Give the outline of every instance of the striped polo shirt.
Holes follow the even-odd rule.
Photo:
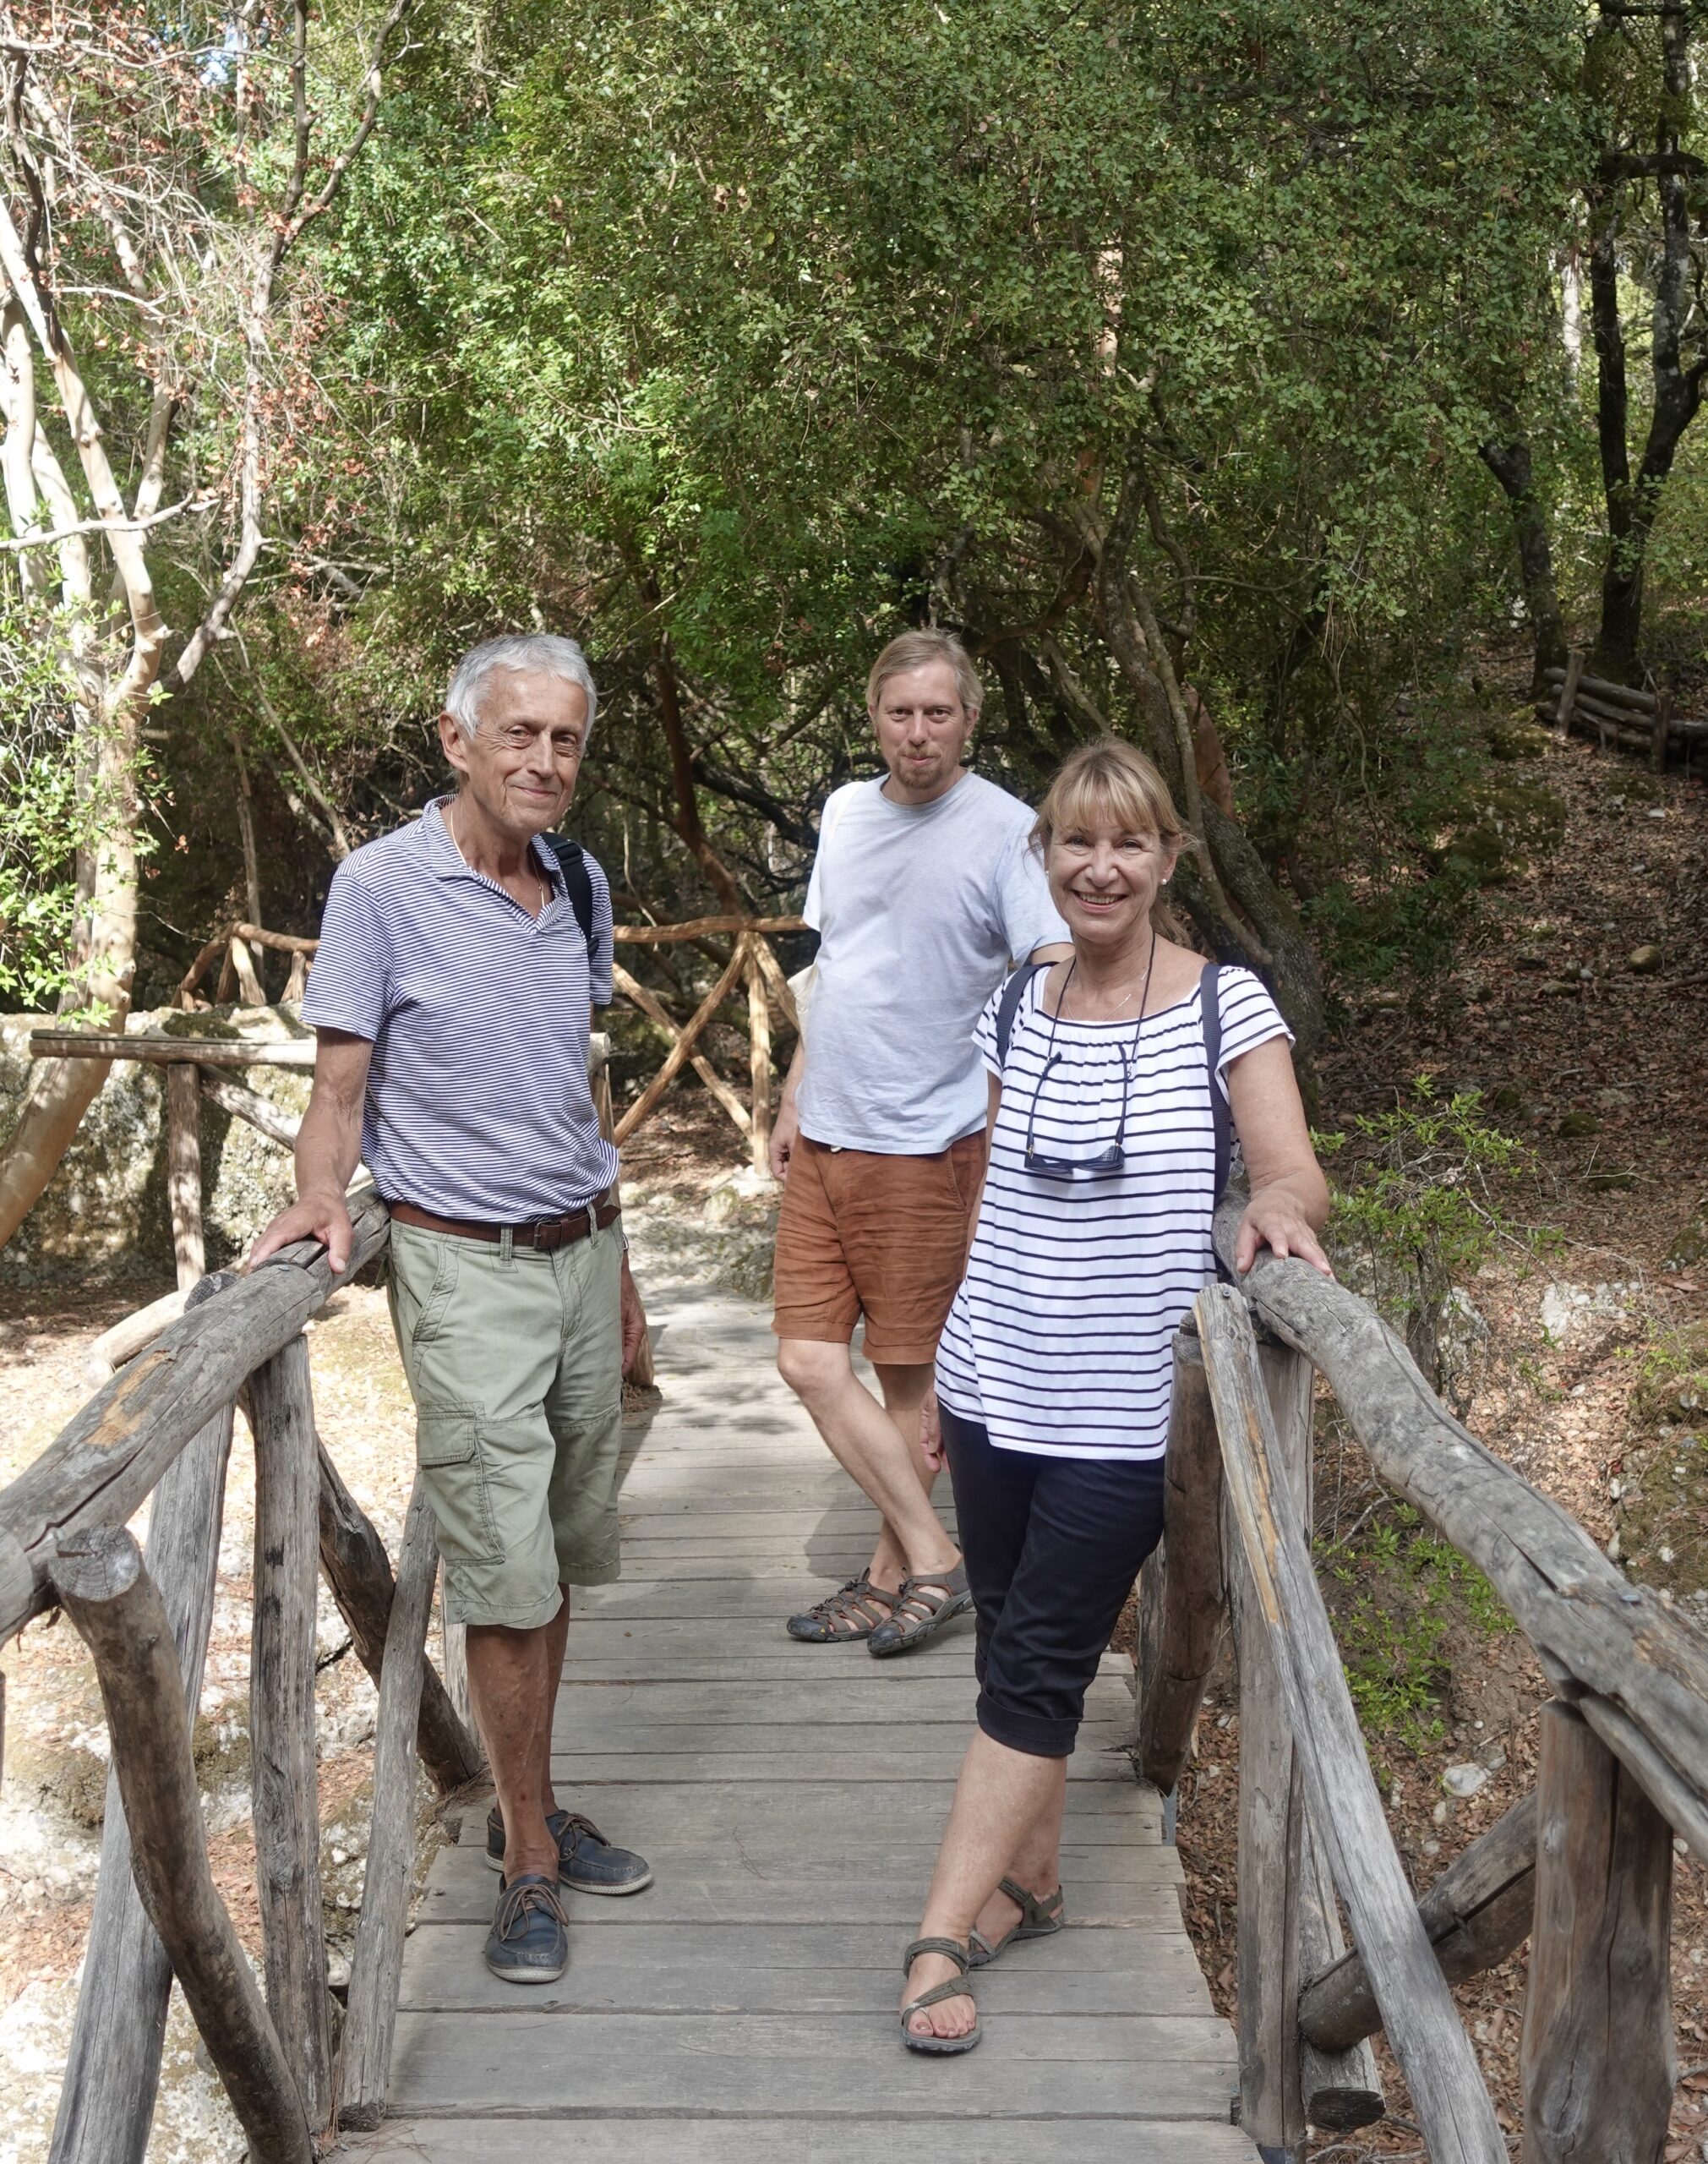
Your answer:
[[[445,824],[440,798],[416,821],[358,849],[339,866],[331,883],[302,1014],[311,1026],[350,1032],[374,1045],[363,1113],[362,1154],[381,1194],[451,1218],[521,1223],[577,1208],[608,1189],[619,1169],[616,1149],[601,1137],[587,1075],[592,1006],[612,1000],[613,917],[608,881],[592,857],[586,858],[594,902],[591,957],[553,853],[536,840],[532,855],[550,898],[537,920],[492,880],[467,866]]]

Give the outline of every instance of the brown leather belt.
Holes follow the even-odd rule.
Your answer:
[[[508,1233],[513,1244],[548,1253],[585,1238],[596,1228],[604,1230],[620,1218],[620,1205],[607,1198],[598,1198],[595,1202],[557,1217],[510,1226],[444,1218],[407,1202],[394,1201],[388,1205],[394,1220],[419,1229],[496,1244]]]

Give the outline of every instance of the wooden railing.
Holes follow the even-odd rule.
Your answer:
[[[169,1982],[176,1975],[258,2164],[307,2164],[331,2128],[376,2125],[384,2107],[415,1833],[417,1756],[443,1795],[480,1777],[483,1757],[424,1648],[437,1563],[432,1518],[417,1484],[394,1573],[380,1537],[351,1496],[317,1435],[304,1327],[335,1289],[386,1247],[390,1217],[370,1189],[350,1198],[355,1238],[348,1271],[336,1277],[318,1243],[289,1248],[248,1275],[203,1279],[184,1309],[134,1355],[0,1499],[0,1641],[52,1606],[62,1607],[91,1650],[109,1727],[112,1770],[90,1937],[51,2156],[54,2164],[140,2164],[152,2118]],[[258,1991],[210,1870],[190,1740],[212,1609],[234,1407],[241,1402],[255,1439],[255,1502],[250,1687],[252,1796],[265,1991]],[[314,1707],[316,1571],[323,1572],[379,1693],[372,1817],[362,1909],[337,2047],[321,1907]],[[146,1555],[124,1526],[152,1498]]]
[[[1269,2164],[1304,2156],[1307,2126],[1342,2131],[1381,2117],[1384,2102],[1367,2038],[1384,2029],[1408,2085],[1429,2156],[1439,2164],[1504,2164],[1509,2152],[1448,1988],[1531,1942],[1522,2052],[1525,2164],[1660,2164],[1674,2079],[1668,1948],[1673,1831],[1708,1859],[1708,1642],[1652,1592],[1630,1585],[1572,1517],[1481,1445],[1432,1393],[1402,1343],[1364,1301],[1301,1264],[1264,1257],[1241,1283],[1207,1287],[1177,1340],[1167,1468],[1168,1538],[1141,1582],[1138,1768],[1172,1803],[1222,1630],[1230,1624],[1241,1678],[1237,1970],[1241,2122]],[[1379,1476],[1487,1576],[1528,1636],[1558,1697],[1543,1710],[1536,1789],[1415,1900],[1389,1831],[1310,1554],[1313,1374],[1322,1374]],[[1230,1202],[1217,1220],[1218,1251],[1229,1261],[1241,1205]],[[1341,1939],[1343,1907],[1357,1950]]]

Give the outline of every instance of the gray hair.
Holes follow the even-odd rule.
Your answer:
[[[538,672],[577,686],[584,691],[587,700],[587,732],[590,736],[598,706],[597,687],[581,647],[573,639],[554,634],[534,632],[501,636],[482,642],[466,655],[452,675],[445,698],[445,711],[451,716],[465,741],[472,740],[478,728],[480,700],[491,678],[499,670]]]

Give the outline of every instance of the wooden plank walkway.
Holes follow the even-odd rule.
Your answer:
[[[630,1901],[570,1896],[571,1965],[558,1986],[517,1990],[489,1977],[480,1955],[497,1883],[482,1860],[483,1818],[437,1858],[405,1961],[388,2123],[362,2151],[423,2164],[824,2164],[853,2156],[947,2156],[969,2164],[1247,2164],[1254,2150],[1228,2123],[1235,2052],[1181,1926],[1176,1854],[1161,1841],[1158,1802],[1119,1751],[1131,1728],[1129,1664],[1108,1659],[1072,1769],[1064,1870],[1071,1928],[1012,1954],[978,1981],[986,2039],[975,2054],[938,2061],[903,2052],[894,2019],[901,1950],[914,1929],[973,1711],[972,1630],[958,1625],[920,1653],[881,1667],[863,1650],[797,1647],[782,1633],[781,1619],[860,1567],[876,1522],[777,1379],[764,1314],[732,1299],[680,1296],[658,1303],[662,1408],[639,1443],[625,1483],[624,1580],[587,1596],[573,1621],[554,1740],[560,1798],[652,1860],[656,1885]]]

